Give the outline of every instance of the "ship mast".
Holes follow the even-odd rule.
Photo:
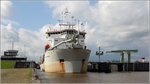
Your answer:
[[[75,21],[74,16],[70,16],[70,11],[69,13],[67,7],[64,11],[64,12],[61,13],[61,19],[57,21],[59,21],[59,25],[61,29],[62,26],[67,28],[68,26],[69,29],[72,28],[72,30],[75,25],[74,21],[74,19]],[[70,19],[71,17],[71,21]]]

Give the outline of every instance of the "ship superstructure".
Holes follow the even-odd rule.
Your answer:
[[[72,18],[72,22],[69,22],[69,20],[64,21],[66,20],[64,19],[68,19],[67,16],[69,14],[68,10],[65,10],[65,12],[63,12],[63,16],[61,21],[60,19],[59,28],[60,29],[52,29],[46,32],[47,36],[48,37],[46,37],[48,41],[46,45],[45,46],[45,54],[44,54],[41,66],[41,69],[45,71],[46,72],[62,72],[66,73],[81,72],[86,72],[87,68],[87,64],[90,53],[90,50],[85,48],[87,47],[86,46],[84,41],[85,39],[86,32],[82,30],[79,30],[79,23],[79,21],[77,25],[74,21],[73,23],[73,16],[70,18]]]

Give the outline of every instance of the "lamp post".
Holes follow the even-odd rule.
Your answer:
[[[100,57],[102,54],[103,56],[103,51],[100,50],[100,45],[97,52],[96,50],[96,55],[98,55],[99,57],[99,63],[100,61]]]

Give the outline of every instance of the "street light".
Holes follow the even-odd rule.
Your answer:
[[[98,55],[99,57],[99,63],[100,61],[100,57],[102,54],[103,56],[103,51],[100,50],[100,47],[99,45],[99,50],[97,52],[96,50],[96,55]]]

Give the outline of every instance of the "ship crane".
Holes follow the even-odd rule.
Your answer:
[[[124,54],[127,53],[128,57],[128,63],[132,62],[131,61],[131,53],[133,52],[134,53],[139,51],[136,49],[132,49],[134,50],[118,50],[106,51],[106,53],[120,53],[121,55],[121,62],[124,63]]]
[[[73,37],[64,41],[59,42],[58,44],[54,45],[54,47],[50,48],[49,46],[48,50],[52,50],[57,47],[65,43],[69,42],[73,42],[77,44],[79,44],[78,40],[79,38],[79,33],[76,33],[76,34],[72,36]]]

